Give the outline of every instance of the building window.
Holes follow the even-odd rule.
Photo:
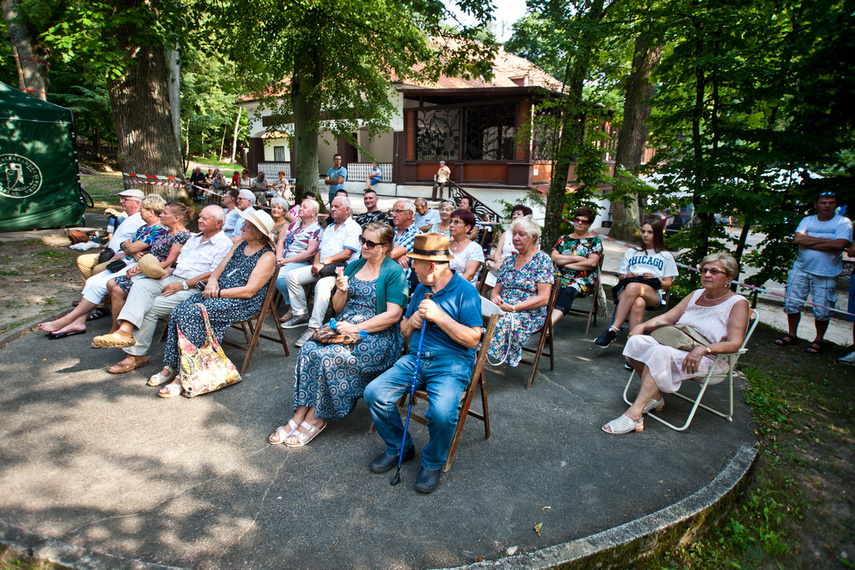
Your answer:
[[[517,103],[510,103],[457,107],[420,109],[416,113],[416,159],[427,161],[450,160],[481,160],[488,161],[511,160],[515,158],[515,143],[517,112]],[[461,136],[464,144],[461,152],[460,144]]]
[[[454,160],[458,158],[459,152],[460,122],[460,108],[444,108],[442,109],[426,109],[417,111],[417,148],[416,159],[433,161],[444,160]]]
[[[286,146],[273,146],[274,160],[276,162],[286,162],[285,152]]]

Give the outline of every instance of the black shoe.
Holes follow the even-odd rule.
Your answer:
[[[617,337],[617,332],[610,328],[604,333],[595,339],[595,344],[602,348],[607,348]]]
[[[440,469],[433,470],[422,467],[415,482],[414,487],[415,490],[423,493],[430,493],[435,490],[439,483],[441,471]]]
[[[625,369],[631,371],[633,370],[633,368],[631,364],[627,361],[625,361],[624,366]]]
[[[374,458],[369,466],[370,470],[375,473],[384,473],[397,466],[398,464],[398,455],[390,456],[384,452]],[[415,455],[415,451],[414,447],[411,447],[403,453],[402,463],[414,459]]]

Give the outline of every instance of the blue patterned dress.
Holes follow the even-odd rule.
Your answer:
[[[193,295],[175,307],[170,314],[168,325],[168,336],[165,348],[164,364],[176,368],[179,364],[178,339],[176,327],[180,328],[186,339],[198,348],[204,345],[207,335],[201,311],[195,304],[202,303],[206,308],[213,333],[217,340],[221,341],[229,327],[234,323],[251,318],[259,312],[268,288],[269,280],[250,299],[222,298],[203,299],[201,293]],[[219,278],[218,283],[221,290],[246,286],[253,269],[264,254],[273,250],[267,245],[251,256],[243,254],[247,244],[244,240],[235,250]]]
[[[168,258],[172,245],[176,243],[185,244],[192,235],[189,231],[185,230],[174,234],[164,234],[151,244],[149,252],[153,255],[161,262],[165,261]],[[114,279],[115,283],[128,295],[134,281],[143,278],[147,278],[143,275],[138,275],[135,279],[122,275]]]
[[[325,420],[342,419],[351,413],[368,383],[390,367],[401,356],[403,340],[398,323],[382,331],[372,333],[365,339],[355,344],[323,344],[310,340],[303,344],[296,363],[293,403],[294,410],[302,406],[315,408],[314,416]],[[377,280],[368,282],[352,277],[348,280],[348,299],[337,320],[357,324],[376,316],[376,306]]]
[[[524,310],[518,313],[507,313],[498,320],[487,354],[497,360],[501,360],[508,353],[506,364],[516,368],[522,358],[522,350],[531,335],[544,325],[546,317],[546,305],[532,310]],[[501,296],[507,304],[514,305],[537,295],[537,284],[542,283],[552,284],[554,267],[550,257],[540,250],[520,270],[516,270],[515,265],[516,252],[505,259],[499,270],[498,281],[502,286]],[[513,318],[514,325],[510,326]]]

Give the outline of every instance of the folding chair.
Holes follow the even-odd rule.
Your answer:
[[[679,393],[672,394],[693,403],[691,410],[685,423],[682,427],[677,427],[650,412],[646,415],[677,431],[683,431],[688,428],[696,412],[699,407],[732,422],[734,396],[733,391],[733,376],[736,364],[740,356],[747,352],[746,346],[759,321],[759,316],[757,311],[752,310],[749,316],[749,326],[742,344],[737,352],[719,354],[715,355],[713,365],[702,382],[698,395],[694,399]],[[710,382],[713,378],[721,378],[727,380],[729,395],[729,407],[727,413],[719,411],[701,403],[703,397]],[[728,359],[728,368],[726,372],[720,373],[715,373],[715,368],[720,359]],[[623,393],[623,399],[630,407],[633,403],[626,397],[633,379],[637,374],[633,371]]]
[[[585,336],[589,335],[592,322],[596,325],[597,319],[597,314],[600,304],[600,299],[605,298],[602,283],[602,279],[598,277],[597,288],[588,295],[591,299],[591,307],[587,310],[575,309],[571,308],[567,313],[567,316],[571,314],[587,318],[587,322]],[[600,255],[598,263],[598,273],[601,278],[605,252]]]
[[[444,473],[450,469],[453,462],[466,418],[471,416],[484,422],[485,440],[490,438],[490,427],[484,371],[484,366],[487,356],[487,350],[495,328],[499,315],[484,316],[484,327],[479,348],[476,354],[476,359],[469,385],[464,392],[460,402],[457,425],[448,454],[446,462],[442,469]],[[411,415],[411,419],[427,426],[427,421],[423,416],[416,413],[415,405],[419,399],[428,402],[427,392],[422,390],[416,390],[414,405]],[[482,412],[473,411],[470,407],[476,389],[480,389]],[[400,413],[406,415],[408,392],[397,403]]]
[[[552,322],[551,316],[560,288],[561,278],[560,275],[555,277],[547,308],[545,324],[542,328],[532,334],[532,337],[539,334],[539,341],[536,349],[525,346],[522,349],[523,353],[530,353],[534,354],[533,360],[521,359],[520,364],[531,365],[532,369],[526,388],[527,389],[531,388],[538,369],[539,362],[542,356],[548,356],[550,363],[550,370],[554,370],[554,351],[553,346],[554,328]],[[545,347],[548,342],[548,352],[544,352]]]
[[[279,320],[274,300],[279,293],[275,285],[278,271],[274,271],[272,276],[260,311],[254,316],[244,321],[233,323],[232,327],[242,329],[247,344],[240,344],[224,338],[220,345],[229,346],[247,352],[239,373],[244,374],[248,368],[259,338],[281,343],[286,357],[290,356],[285,337],[279,324]],[[278,334],[278,338],[261,333],[266,318],[272,314],[274,327]]]
[[[478,281],[477,279],[476,289],[478,290],[479,294],[483,296],[485,287],[486,280],[489,273],[489,269],[485,262],[481,267],[481,271]]]

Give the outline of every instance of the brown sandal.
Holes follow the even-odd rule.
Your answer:
[[[119,331],[105,335],[96,336],[93,340],[91,346],[94,348],[124,348],[132,346],[137,343],[136,342],[133,335]]]
[[[107,371],[112,374],[120,374],[129,372],[141,367],[148,365],[150,362],[147,355],[128,355],[127,357],[118,363],[110,367]]]

